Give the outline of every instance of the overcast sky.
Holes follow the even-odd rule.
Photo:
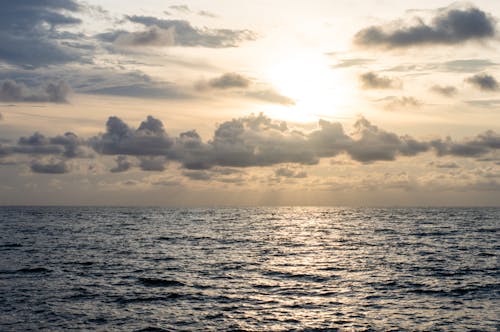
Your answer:
[[[2,2],[0,8],[0,204],[217,206],[222,205],[412,205],[500,205],[500,2],[488,0],[471,2],[375,0],[250,1],[206,1],[29,0]]]

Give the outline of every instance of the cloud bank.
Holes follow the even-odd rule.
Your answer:
[[[282,164],[315,165],[322,158],[334,157],[340,154],[346,154],[353,160],[363,163],[371,163],[379,161],[392,161],[401,156],[409,157],[433,150],[438,156],[479,157],[500,149],[500,135],[492,131],[488,131],[468,140],[457,142],[449,138],[426,141],[416,139],[408,135],[399,135],[382,129],[363,118],[359,118],[354,124],[354,132],[348,135],[340,123],[319,120],[317,129],[310,132],[306,132],[290,129],[285,122],[278,122],[260,114],[231,120],[220,124],[209,141],[204,141],[195,130],[184,132],[174,138],[168,134],[160,120],[149,115],[136,129],[131,127],[118,117],[110,117],[107,122],[105,132],[89,139],[82,139],[73,133],[52,137],[47,137],[39,133],[26,137],[21,137],[16,144],[0,144],[0,158],[18,154],[30,155],[36,158],[52,158],[57,161],[32,163],[31,169],[35,172],[56,173],[68,172],[69,168],[63,167],[64,161],[73,158],[93,158],[97,155],[116,156],[116,166],[109,171],[114,173],[123,172],[138,167],[145,171],[164,171],[168,162],[180,164],[182,168],[189,170],[207,170],[219,167],[230,167],[234,168],[278,165]],[[303,173],[291,173],[282,169],[275,175],[285,177],[303,177]]]
[[[79,35],[67,32],[60,32],[58,28],[79,25],[82,20],[70,15],[80,12],[82,8],[75,0],[60,0],[54,1],[46,0],[30,1],[2,1],[0,13],[0,61],[23,67],[32,68],[56,64],[62,64],[75,61],[87,61],[81,48],[82,44],[79,40]]]
[[[28,87],[22,83],[18,83],[12,80],[5,80],[0,83],[0,101],[9,102],[53,102],[58,103],[67,102],[67,98],[71,90],[71,89],[67,83],[63,81],[57,83],[49,82],[39,87]]]
[[[401,86],[400,82],[394,79],[385,76],[381,76],[374,72],[368,72],[359,76],[360,81],[364,89],[386,89],[397,88]]]
[[[167,20],[149,16],[142,16],[134,15],[132,16],[127,16],[126,19],[141,26],[143,30],[135,31],[116,30],[111,32],[103,33],[96,37],[102,41],[113,43],[118,46],[135,47],[159,47],[172,46],[195,47],[220,48],[236,47],[243,42],[255,40],[257,37],[255,33],[249,30],[213,29],[205,28],[201,29],[193,27],[188,21],[182,20]]]
[[[424,45],[435,45],[439,44],[448,45],[452,45],[474,40],[481,40],[494,37],[496,32],[495,27],[495,21],[491,16],[477,8],[472,7],[464,9],[451,9],[447,8],[438,10],[435,17],[427,24],[422,18],[416,18],[414,23],[396,22],[382,26],[373,26],[360,30],[355,36],[354,40],[357,45],[368,47],[399,48]]]
[[[225,73],[220,76],[207,80],[198,81],[195,85],[195,89],[201,92],[220,90],[218,91],[226,90],[224,91],[232,90],[235,95],[249,98],[266,102],[280,104],[286,106],[294,105],[295,101],[292,99],[279,93],[272,87],[267,84],[258,84],[252,79],[238,73],[231,72],[229,73]]]
[[[470,77],[466,79],[466,81],[479,89],[483,91],[495,91],[499,89],[499,84],[497,80],[492,76],[487,74],[477,74],[475,75]]]

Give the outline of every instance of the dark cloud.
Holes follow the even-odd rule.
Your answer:
[[[216,167],[209,170],[191,170],[185,171],[181,174],[186,177],[192,180],[199,181],[216,181],[224,183],[242,184],[245,180],[243,176],[244,173],[241,171],[229,168],[224,168]]]
[[[276,177],[295,178],[305,178],[307,177],[307,173],[305,171],[301,171],[295,170],[285,167],[282,167],[275,170],[275,175]]]
[[[0,75],[4,80],[0,79],[0,99],[2,94],[11,99],[34,101],[55,101],[62,102],[69,99],[72,91],[81,94],[109,95],[156,99],[190,99],[195,97],[194,93],[191,88],[180,86],[171,82],[158,80],[138,70],[128,70],[123,67],[114,68],[110,67],[87,66],[69,67],[61,66],[57,68],[53,67],[48,70],[41,69],[36,71],[17,68],[1,71]],[[8,89],[2,87],[5,82],[9,82]]]
[[[88,67],[83,69],[73,68],[71,70],[65,69],[57,70],[52,68],[50,73],[38,78],[43,80],[53,81],[56,77],[64,79],[64,81],[71,82],[71,86],[73,90],[79,93],[103,95],[109,95],[157,99],[188,99],[194,97],[188,90],[171,82],[163,81],[159,81],[152,77],[136,70],[132,71],[124,69],[117,69],[97,67]],[[8,74],[9,77],[17,77],[18,80],[27,81],[31,86],[38,83],[31,77],[32,73],[23,71],[13,71]]]
[[[90,94],[105,95],[109,95],[129,97],[149,98],[156,99],[188,99],[193,97],[173,84],[157,82],[132,84],[124,81],[125,85],[118,85],[105,87],[94,89],[86,89],[84,93]]]
[[[198,82],[196,86],[199,90],[212,89],[219,89],[242,88],[248,88],[252,81],[248,78],[240,74],[236,73],[227,73],[215,78],[206,81],[202,81]]]
[[[50,142],[50,138],[44,136],[43,134],[37,132],[32,135],[28,137],[21,137],[18,141],[18,146],[11,146],[3,151],[9,154],[20,154],[43,155],[61,155],[65,152],[64,146],[52,144]]]
[[[114,168],[110,169],[110,172],[115,173],[124,172],[129,170],[133,165],[133,163],[128,160],[127,156],[120,155],[116,157],[115,162],[116,160],[116,165]]]
[[[41,161],[36,161],[36,160],[32,162],[30,167],[32,172],[36,173],[51,174],[62,174],[70,172],[70,168],[66,163],[64,160],[56,161],[57,160],[52,160],[47,162]]]
[[[89,152],[86,146],[86,142],[80,138],[75,134],[71,132],[68,132],[63,135],[56,136],[49,139],[50,144],[58,146],[62,146],[64,149],[63,156],[69,158],[89,158],[94,156]]]
[[[208,143],[204,143],[199,135],[194,129],[180,134],[178,138],[176,138],[175,143],[169,153],[171,159],[181,162],[182,166],[188,169],[199,170],[211,168],[214,164],[214,159],[213,146]]]
[[[239,74],[235,73],[226,73],[220,77],[212,79],[208,83],[210,87],[220,89],[232,88],[233,87],[244,88],[248,87],[250,83],[249,79]]]
[[[466,79],[466,83],[467,82],[473,85],[483,91],[495,91],[499,89],[499,84],[497,80],[492,76],[487,74],[477,74],[473,76]]]
[[[355,42],[360,45],[370,47],[378,47],[395,48],[426,45],[445,44],[451,45],[461,43],[472,40],[479,40],[494,37],[495,33],[495,21],[491,16],[477,8],[455,9],[439,9],[430,24],[425,23],[423,19],[419,18],[415,20],[418,23],[406,25],[400,22],[385,26],[372,26],[359,31],[355,36]]]
[[[177,180],[167,179],[165,180],[160,180],[152,182],[151,184],[157,186],[180,186],[182,183],[179,181]]]
[[[365,163],[377,161],[388,161],[395,160],[397,155],[410,156],[414,156],[420,153],[430,150],[430,145],[425,142],[420,142],[408,136],[400,136],[383,130],[372,124],[364,118],[362,118],[355,122],[354,128],[357,130],[354,134],[355,139],[346,147],[346,151],[354,160]]]
[[[324,120],[319,120],[319,129],[308,134],[309,145],[313,146],[315,153],[319,157],[333,157],[345,151],[353,142],[352,138],[345,133],[343,127],[340,123],[331,122]]]
[[[400,82],[389,77],[381,76],[374,72],[369,72],[362,74],[359,78],[362,84],[363,88],[368,89],[386,89],[397,88],[401,86]]]
[[[454,162],[449,162],[441,163],[432,162],[428,164],[431,166],[433,166],[437,168],[446,169],[457,169],[461,167],[456,163]]]
[[[341,123],[320,120],[318,128],[310,132],[306,132],[290,129],[285,122],[277,122],[261,114],[226,121],[218,125],[211,140],[203,141],[195,130],[184,132],[174,138],[168,135],[161,121],[149,115],[136,129],[131,128],[122,120],[116,117],[109,117],[106,126],[106,132],[87,140],[80,139],[73,133],[52,137],[47,137],[39,133],[20,138],[17,143],[4,142],[0,146],[0,157],[9,157],[20,153],[50,161],[37,161],[32,164],[33,172],[60,173],[70,171],[65,162],[71,158],[94,158],[87,148],[92,147],[98,154],[116,156],[116,165],[110,172],[122,172],[136,166],[145,171],[164,171],[168,162],[175,162],[185,169],[185,176],[197,180],[210,179],[216,181],[231,183],[242,183],[244,179],[242,171],[236,168],[289,164],[277,169],[275,175],[279,177],[302,177],[306,175],[289,166],[294,165],[313,165],[318,163],[320,159],[334,157],[340,154],[348,155],[353,160],[363,163],[372,163],[378,161],[392,161],[401,156],[411,157],[426,152],[435,151],[438,156],[476,157],[487,156],[500,149],[500,135],[492,131],[488,131],[475,137],[458,142],[450,138],[427,141],[415,139],[407,135],[401,135],[381,129],[364,118],[359,118],[354,125],[354,133],[346,134]],[[135,162],[129,161],[132,156]]]
[[[435,93],[448,97],[451,97],[457,94],[458,91],[456,87],[452,86],[446,86],[434,85],[430,90]]]
[[[74,41],[77,35],[67,32],[61,32],[59,28],[77,25],[81,23],[80,19],[74,17],[67,14],[80,11],[81,7],[75,0],[27,0],[25,1],[2,1],[0,16],[0,61],[24,67],[38,67],[53,64],[60,64],[75,61],[83,61],[85,53],[78,47],[74,47],[64,42]],[[78,41],[75,45],[81,45]]]
[[[257,166],[266,166],[281,163],[285,163],[314,164],[318,162],[318,158],[310,148],[306,135],[296,131],[288,131],[285,122],[279,123],[275,123],[270,119],[261,114],[260,115],[237,119],[223,123],[216,129],[213,140],[211,142],[214,152],[214,160],[217,165],[224,166],[242,167]]]
[[[492,131],[488,131],[464,142],[454,142],[449,137],[444,140],[436,140],[429,142],[436,151],[439,156],[445,156],[449,155],[463,157],[478,157],[494,150],[500,149],[500,135]]]
[[[19,145],[40,146],[48,145],[50,140],[43,135],[43,134],[36,132],[31,136],[27,137],[22,137],[18,140]]]
[[[141,170],[146,171],[158,171],[160,172],[165,170],[165,166],[167,162],[167,161],[166,157],[164,157],[160,156],[160,157],[156,156],[152,157],[153,156],[148,156],[144,157],[139,157],[139,162],[140,160],[139,166]]]
[[[101,34],[97,36],[100,40],[107,42],[111,42],[118,46],[173,46],[217,48],[236,47],[241,43],[245,41],[251,41],[256,39],[256,34],[249,30],[213,29],[204,28],[200,29],[193,27],[188,21],[180,20],[167,20],[149,16],[127,16],[127,19],[131,22],[139,24],[146,28],[146,30],[140,31],[129,31],[119,30]]]
[[[175,37],[173,29],[163,29],[153,26],[143,31],[129,32],[122,30],[109,33],[104,33],[99,36],[101,40],[112,42],[118,46],[147,46],[149,47],[154,46],[158,47],[171,46],[175,44]]]
[[[55,103],[67,102],[67,98],[71,90],[68,84],[63,81],[57,83],[49,82],[40,87],[28,87],[22,83],[18,83],[12,80],[5,80],[0,83],[0,101],[11,102],[57,102]]]
[[[287,106],[294,105],[296,101],[286,96],[282,95],[266,84],[257,84],[250,78],[237,73],[227,73],[209,80],[203,80],[196,83],[195,87],[198,91],[217,90],[235,90],[237,95],[262,101],[279,104]]]
[[[182,173],[185,177],[187,177],[192,180],[201,181],[207,181],[212,179],[212,175],[210,172],[204,171],[186,171]]]
[[[68,158],[92,158],[93,155],[87,146],[86,142],[75,134],[70,132],[53,137],[47,137],[37,132],[28,137],[21,137],[18,141],[18,145],[10,148],[11,153],[28,154],[59,155]]]
[[[119,118],[114,116],[109,118],[106,124],[106,132],[100,136],[92,138],[90,143],[95,150],[99,153],[107,155],[117,155],[150,156],[167,155],[174,141],[166,134],[161,121],[150,116],[144,121],[140,125],[137,129],[132,129],[124,122]]]

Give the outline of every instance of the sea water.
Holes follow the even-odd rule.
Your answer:
[[[201,209],[75,207],[1,207],[0,215],[0,331],[46,330],[51,331],[86,330],[119,331],[239,331],[498,331],[500,327],[500,236],[500,208],[396,208],[386,209],[364,208],[207,208]]]

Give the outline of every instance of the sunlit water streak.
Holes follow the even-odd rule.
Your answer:
[[[50,330],[160,331],[179,330],[240,330],[263,331],[298,330],[389,330],[498,331],[500,327],[499,239],[500,209],[472,208],[432,209],[270,208],[233,208],[221,209],[4,207],[0,211],[0,331]]]

